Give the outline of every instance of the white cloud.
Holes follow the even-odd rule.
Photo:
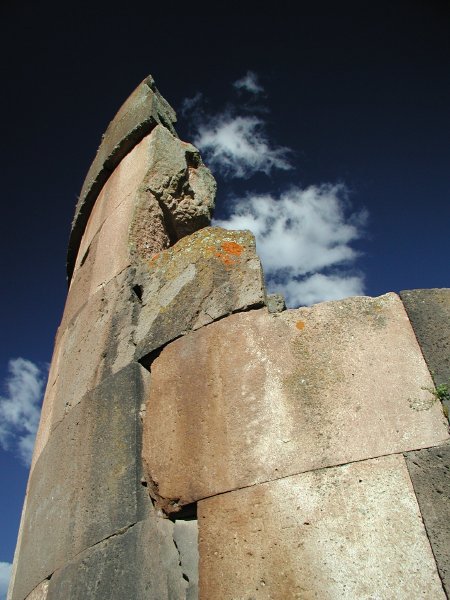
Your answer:
[[[12,564],[7,562],[0,562],[0,600],[5,600],[6,598],[12,566]]]
[[[316,273],[301,280],[292,279],[275,285],[276,291],[282,293],[286,300],[288,306],[310,305],[327,300],[336,300],[352,296],[360,295],[364,294],[363,276],[351,276],[343,274],[326,275],[321,273]]]
[[[0,444],[5,449],[10,449],[12,443],[25,465],[30,465],[36,431],[39,423],[40,411],[40,406],[45,380],[44,374],[39,367],[32,362],[22,358],[18,358],[8,361],[9,376],[6,381],[7,396],[0,397]]]
[[[234,87],[239,90],[243,89],[247,91],[256,95],[262,93],[265,89],[259,84],[257,75],[252,71],[248,71],[245,76],[238,80],[233,83]]]
[[[323,300],[340,298],[363,293],[363,279],[361,275],[350,274],[342,269],[353,264],[359,254],[350,244],[361,237],[367,218],[366,210],[348,215],[348,204],[345,187],[341,185],[323,185],[306,188],[292,187],[277,198],[270,195],[250,195],[233,203],[233,212],[227,219],[214,221],[216,225],[232,229],[248,229],[255,233],[257,248],[263,264],[269,288],[274,287],[283,292],[289,306],[306,305]],[[332,269],[332,274],[320,273]]]
[[[270,144],[265,131],[265,123],[261,118],[254,116],[234,116],[229,113],[222,113],[198,125],[198,132],[193,142],[205,155],[205,161],[212,170],[217,170],[221,175],[239,178],[246,178],[258,172],[262,172],[268,175],[273,169],[288,170],[292,168],[288,158],[290,152],[288,148],[274,146]]]
[[[203,97],[202,92],[197,92],[193,97],[189,98],[184,98],[181,105],[180,111],[183,116],[187,116],[197,107],[202,103]]]

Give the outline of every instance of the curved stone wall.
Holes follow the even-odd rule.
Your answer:
[[[450,589],[449,525],[450,513],[448,422],[433,383],[445,384],[447,358],[441,357],[450,345],[450,290],[418,290],[373,298],[359,297],[286,311],[281,300],[267,296],[252,233],[209,227],[216,185],[195,147],[178,139],[173,129],[174,114],[149,77],[138,87],[109,126],[84,185],[76,211],[69,249],[69,292],[55,346],[27,490],[9,594],[9,599],[202,599],[377,598],[384,599],[445,598]]]

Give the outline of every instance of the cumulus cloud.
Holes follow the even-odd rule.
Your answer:
[[[243,77],[235,81],[233,84],[234,87],[239,90],[245,90],[251,93],[256,95],[262,93],[265,89],[259,84],[257,74],[249,70]]]
[[[9,361],[8,367],[9,375],[6,381],[7,394],[0,397],[0,444],[5,450],[13,448],[17,451],[21,459],[26,465],[30,464],[40,413],[40,403],[45,382],[45,376],[41,369],[31,361],[21,358],[17,358]]]
[[[6,598],[8,587],[10,576],[11,574],[12,564],[7,562],[0,562],[0,600],[5,600]]]
[[[320,185],[303,189],[295,185],[277,197],[270,194],[249,196],[233,202],[232,211],[228,218],[215,221],[216,225],[231,229],[250,229],[256,237],[258,252],[263,263],[269,287],[284,293],[289,306],[308,305],[315,302],[360,294],[364,291],[363,276],[348,271],[360,254],[350,245],[362,235],[367,218],[367,211],[350,213],[346,189],[341,185]]]
[[[270,143],[265,130],[265,122],[258,116],[235,116],[228,111],[210,118],[198,125],[198,130],[193,143],[205,154],[205,161],[211,169],[225,176],[240,178],[247,178],[258,172],[262,172],[268,175],[274,169],[288,170],[292,168],[288,158],[290,150],[284,147],[278,147]]]

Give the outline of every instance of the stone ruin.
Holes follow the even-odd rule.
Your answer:
[[[13,600],[116,600],[387,599],[445,599],[450,592],[450,454],[448,421],[434,385],[450,382],[450,290],[419,290],[321,303],[308,308],[285,310],[279,298],[268,297],[252,233],[209,227],[216,185],[195,147],[179,140],[174,129],[175,115],[149,76],[140,84],[109,125],[85,181],[75,213],[68,251],[69,290],[61,325],[58,330],[27,489],[8,599]]]

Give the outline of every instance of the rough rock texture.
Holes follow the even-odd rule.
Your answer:
[[[400,292],[400,296],[404,304],[436,386],[443,384],[450,385],[450,288],[444,289],[423,289],[404,291]],[[445,402],[447,414],[450,407],[450,402]]]
[[[88,549],[55,573],[50,582],[48,600],[166,600],[185,600],[187,583],[183,578],[179,563],[179,556],[172,538],[173,525],[170,521],[158,518],[152,513],[147,519]]]
[[[260,261],[256,254],[254,236],[248,231],[230,231],[209,226],[180,241],[168,250],[156,255],[142,267],[136,275],[136,281],[142,292],[142,309],[140,313],[135,336],[137,346],[136,355],[138,359],[187,332],[237,311],[264,305],[264,285]]]
[[[80,552],[143,518],[148,501],[146,491],[142,485],[139,459],[141,447],[139,413],[142,397],[141,366],[131,365],[110,377],[80,402],[53,431],[35,466],[28,485],[27,508],[23,526],[13,599],[22,600],[39,583]]]
[[[286,309],[285,299],[284,299],[283,295],[279,294],[268,294],[266,300],[267,308],[270,313],[274,313],[281,312]]]
[[[210,223],[216,190],[216,183],[211,173],[202,162],[199,152],[193,145],[181,141],[170,133],[166,128],[159,126],[154,131],[151,138],[149,151],[150,157],[150,168],[146,176],[145,187],[158,201],[166,218],[166,225],[173,242],[201,228],[206,226]]]
[[[197,600],[198,596],[198,565],[199,561],[198,544],[198,520],[192,520],[188,521],[184,520],[176,520],[174,525],[173,536],[174,541],[180,556],[180,566],[183,576],[188,583],[186,594],[186,600]]]
[[[200,600],[271,599],[353,599],[404,600],[424,598],[436,600],[445,598],[402,455],[385,457],[307,473],[202,500],[199,505],[200,573]]]
[[[101,189],[114,169],[131,149],[160,122],[174,134],[173,124],[176,120],[175,113],[168,103],[159,93],[151,76],[148,76],[136,89],[127,100],[111,122],[104,135],[96,156],[85,179],[76,210],[69,242],[67,266],[69,280],[70,280],[79,246],[86,224],[95,201]]]
[[[151,366],[152,382],[144,423],[143,455],[155,494],[167,511],[176,510],[179,505],[229,490],[309,470],[387,454],[438,445],[449,437],[441,406],[427,389],[433,383],[401,302],[394,293],[377,298],[358,297],[270,315],[266,309],[236,314],[187,335],[166,346]]]
[[[446,593],[450,598],[450,445],[446,445],[438,447],[406,453],[406,462],[412,481],[425,525],[438,568]]]

